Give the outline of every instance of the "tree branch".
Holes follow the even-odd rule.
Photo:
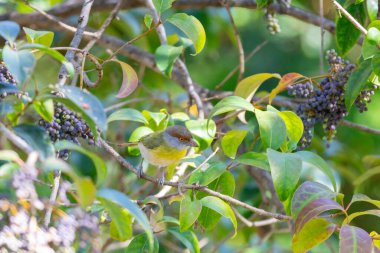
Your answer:
[[[164,181],[163,185],[167,185],[178,188],[185,189],[191,189],[205,192],[213,196],[215,196],[237,206],[240,206],[257,214],[263,216],[275,218],[281,220],[291,220],[291,217],[289,216],[277,213],[272,213],[259,208],[254,207],[234,198],[209,189],[205,186],[184,184],[178,182]],[[100,138],[100,145],[112,156],[120,163],[120,165],[138,176],[138,172],[136,168],[126,160],[115,150],[110,146],[109,146],[107,142]],[[140,177],[153,183],[157,184],[159,183],[157,178],[154,178],[145,174]]]

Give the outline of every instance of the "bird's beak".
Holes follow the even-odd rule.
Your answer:
[[[198,147],[199,146],[195,140],[194,139],[190,139],[189,144],[191,147]]]

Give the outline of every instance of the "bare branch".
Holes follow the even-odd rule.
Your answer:
[[[341,125],[347,126],[364,132],[373,134],[378,135],[380,135],[380,130],[378,129],[371,128],[366,126],[362,125],[352,122],[346,120],[342,120],[341,123]]]
[[[61,173],[61,171],[60,170],[56,170],[55,169],[54,174],[53,188],[50,196],[48,208],[46,211],[44,219],[44,226],[47,228],[49,225],[51,218],[52,213],[56,200],[60,183]]]
[[[0,132],[6,136],[8,140],[12,142],[15,145],[26,153],[28,154],[34,151],[33,150],[22,138],[21,138],[15,134],[1,123],[0,124]]]

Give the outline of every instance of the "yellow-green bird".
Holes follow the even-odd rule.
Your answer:
[[[158,167],[161,171],[161,177],[158,182],[162,185],[164,182],[164,173],[163,168],[177,163],[184,157],[185,157],[190,147],[197,147],[198,145],[194,140],[189,130],[185,127],[176,125],[168,127],[163,131],[155,132],[143,137],[139,140],[138,145],[141,155],[144,160],[148,161],[148,163]],[[139,175],[142,176],[142,165],[139,168]]]

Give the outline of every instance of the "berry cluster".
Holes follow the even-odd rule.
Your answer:
[[[301,139],[299,148],[303,149],[310,145],[312,137],[312,132],[313,128],[316,123],[322,123],[325,134],[325,139],[330,140],[336,135],[336,127],[343,117],[347,115],[344,98],[344,86],[355,67],[355,65],[339,57],[334,50],[327,51],[327,59],[330,66],[330,75],[322,80],[319,85],[319,89],[313,90],[311,83],[298,84],[289,87],[288,92],[292,95],[302,98],[307,98],[306,102],[299,105],[296,112],[303,122],[304,126],[304,133]]]
[[[274,34],[281,32],[281,29],[277,18],[276,18],[274,13],[268,12],[265,15],[266,20],[267,24],[267,28],[269,32],[269,33]]]
[[[313,84],[309,81],[308,81],[304,83],[298,83],[291,85],[287,87],[288,93],[290,95],[299,98],[310,98],[311,94],[312,95],[314,88],[313,89]]]
[[[370,86],[361,91],[359,95],[356,99],[354,104],[358,108],[361,113],[368,110],[367,106],[368,105],[366,104],[371,102],[371,97],[379,87],[379,86],[374,84]]]
[[[5,84],[12,85],[16,85],[16,81],[14,78],[3,63],[1,61],[0,64],[0,83]],[[7,92],[0,92],[0,99],[2,99],[9,95]]]
[[[54,104],[55,112],[54,117],[52,122],[50,123],[42,119],[39,120],[39,125],[43,127],[47,130],[52,141],[54,142],[58,140],[67,140],[72,142],[76,144],[80,144],[78,139],[81,138],[87,140],[90,145],[94,145],[94,137],[89,127],[81,117],[77,113],[70,110],[58,102]],[[69,150],[61,150],[58,154],[59,158],[67,159],[69,155]]]

